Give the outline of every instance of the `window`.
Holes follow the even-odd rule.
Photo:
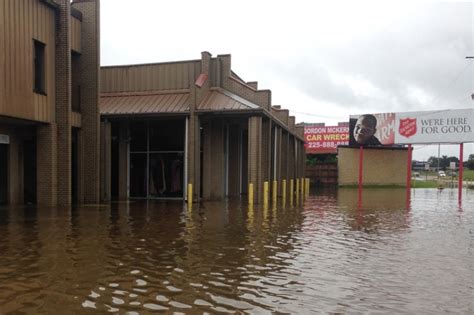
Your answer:
[[[34,92],[36,93],[45,95],[45,57],[45,44],[38,41],[34,40]]]

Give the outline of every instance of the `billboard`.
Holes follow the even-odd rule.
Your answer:
[[[349,127],[346,122],[345,125],[334,126],[314,125],[305,125],[304,132],[305,143],[306,153],[310,154],[337,153],[337,145],[349,145]]]
[[[412,144],[449,143],[457,143],[474,142],[474,109],[461,109],[459,110],[446,110],[414,112],[351,115],[349,124],[350,144],[358,146],[362,145],[375,146],[379,145]]]

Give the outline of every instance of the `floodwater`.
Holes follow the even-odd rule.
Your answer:
[[[413,190],[410,203],[405,199],[405,190],[366,189],[360,204],[355,188],[315,192],[306,201],[304,207],[250,210],[236,202],[204,203],[189,213],[177,202],[122,203],[103,206],[85,206],[71,209],[0,208],[0,313],[106,313],[137,314],[157,312],[195,314],[215,313],[256,314],[285,313],[301,314],[334,312],[430,314],[447,312],[474,314],[474,191],[465,191],[462,205],[458,205],[457,190]]]

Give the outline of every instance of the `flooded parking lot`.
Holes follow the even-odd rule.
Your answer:
[[[99,311],[131,314],[157,312],[206,313],[243,313],[264,314],[275,312],[300,314],[318,312],[473,313],[474,307],[474,192],[465,192],[462,205],[458,205],[457,190],[414,190],[408,204],[403,190],[372,189],[364,192],[361,204],[355,189],[314,192],[306,201],[304,207],[249,210],[237,201],[204,203],[189,212],[178,202],[119,203],[101,206],[84,206],[71,209],[45,209],[29,207],[0,208],[0,313],[16,312],[33,313],[94,313]]]

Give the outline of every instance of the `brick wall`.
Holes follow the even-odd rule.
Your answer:
[[[258,202],[261,198],[261,194],[263,187],[263,179],[262,156],[264,151],[262,147],[262,117],[254,116],[249,118],[248,125],[248,182],[253,183],[254,187],[254,202]]]
[[[240,137],[240,128],[238,124],[231,124],[229,128],[229,150],[228,154],[229,158],[229,166],[228,164],[229,175],[228,179],[229,183],[229,196],[238,196],[240,192],[240,166],[239,162],[240,156],[240,145],[239,141]]]
[[[262,132],[261,136],[262,140],[262,159],[261,163],[262,173],[262,181],[270,181],[271,179],[271,136],[272,132],[271,131],[272,125],[270,119],[263,118],[262,123]]]
[[[265,109],[270,110],[271,106],[271,90],[257,90],[250,86],[236,79],[231,78],[231,55],[218,55],[220,71],[221,71],[220,77],[221,87],[247,100],[256,104]]]
[[[100,4],[99,0],[89,0],[72,4],[75,8],[82,12],[83,19],[82,28],[81,80],[81,102],[82,130],[80,134],[82,138],[82,156],[79,157],[83,162],[84,168],[82,172],[82,180],[84,189],[83,194],[83,202],[90,203],[95,203],[99,202],[100,182],[100,145],[99,110],[98,106],[99,94],[100,35]]]
[[[56,124],[51,124],[47,125],[39,125],[37,128],[37,205],[51,206],[56,205],[57,201],[57,156],[58,158],[57,149],[57,129]]]
[[[271,112],[272,114],[273,115],[284,124],[287,126],[288,126],[289,114],[289,110],[285,109],[277,109],[273,107]]]
[[[129,168],[129,125],[127,121],[119,122],[119,149],[118,147],[119,155],[119,173],[118,178],[119,182],[118,193],[119,194],[118,198],[123,201],[128,199],[129,180],[128,176]]]
[[[57,135],[57,201],[59,205],[67,205],[71,204],[71,110],[71,61],[70,28],[69,24],[70,14],[70,0],[57,0],[56,2],[59,6],[57,18],[56,37],[56,49],[55,54],[56,58],[55,73],[55,91]]]
[[[295,132],[295,117],[293,116],[289,116],[288,121],[288,128],[291,132]]]
[[[212,200],[216,200],[224,198],[225,190],[225,184],[224,180],[225,176],[224,171],[225,166],[224,163],[224,127],[222,119],[213,119],[204,126],[203,145],[203,198]]]

